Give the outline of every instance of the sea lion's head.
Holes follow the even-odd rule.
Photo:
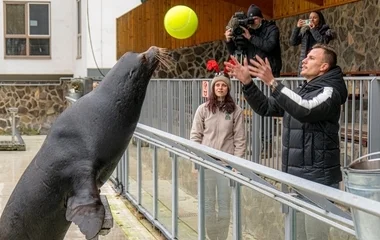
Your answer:
[[[141,53],[132,52],[128,52],[124,54],[107,74],[99,86],[93,91],[96,92],[100,89],[110,90],[114,96],[130,95],[131,92],[141,92],[141,94],[145,94],[145,90],[155,70],[158,66],[160,64],[169,69],[173,66],[173,62],[172,58],[166,49],[153,46],[146,51]]]
[[[166,50],[158,47],[152,46],[146,51],[141,53],[129,52],[122,57],[121,61],[127,61],[125,63],[128,67],[128,78],[130,79],[149,80],[153,74],[159,63],[164,64],[162,65],[167,65],[169,57]]]

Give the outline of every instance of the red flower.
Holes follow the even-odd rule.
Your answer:
[[[206,65],[207,69],[207,70],[217,72],[221,71],[219,70],[219,66],[217,62],[216,61],[212,59],[213,60],[209,60]]]

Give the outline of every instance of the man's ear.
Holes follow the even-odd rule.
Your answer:
[[[330,67],[328,63],[322,63],[321,67],[320,68],[321,71],[323,72],[327,72],[328,71]]]

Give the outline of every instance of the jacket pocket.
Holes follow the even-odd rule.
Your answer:
[[[314,138],[313,133],[307,132],[306,132],[304,136],[305,136],[304,139],[304,163],[306,167],[310,167],[313,166],[314,156],[313,158],[314,146]]]

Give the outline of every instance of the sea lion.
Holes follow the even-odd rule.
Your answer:
[[[101,82],[97,88],[81,98],[58,117],[49,132],[41,148],[22,175],[7,203],[0,219],[0,240],[54,240],[63,239],[72,221],[77,225],[88,240],[95,237],[101,229],[105,213],[104,207],[101,202],[99,192],[100,187],[106,182],[116,167],[126,148],[137,125],[149,81],[154,71],[166,53],[162,48],[152,47],[145,52],[140,54],[129,52],[123,55]]]

